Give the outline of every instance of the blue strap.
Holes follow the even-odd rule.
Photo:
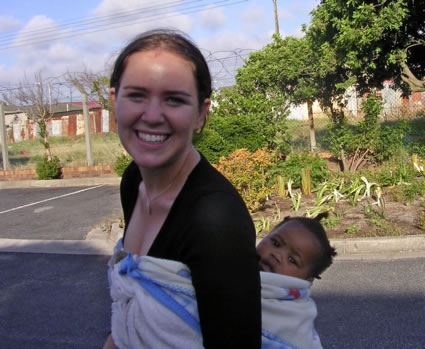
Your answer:
[[[172,311],[200,335],[201,331],[199,323],[188,311],[159,286],[150,278],[145,275],[138,269],[138,265],[134,260],[130,252],[125,259],[121,261],[119,274],[125,274],[137,280],[140,285],[154,298],[161,304]]]

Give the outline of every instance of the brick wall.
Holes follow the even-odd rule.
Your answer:
[[[76,178],[99,177],[115,177],[117,176],[113,169],[111,165],[100,165],[96,166],[87,166],[67,168],[62,168],[62,179]],[[0,171],[0,181],[7,181],[28,180],[37,179],[35,169],[27,169],[21,170]]]

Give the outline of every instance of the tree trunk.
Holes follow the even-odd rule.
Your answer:
[[[417,78],[416,77],[411,71],[410,69],[405,62],[401,62],[402,69],[401,78],[410,88],[412,92],[425,92],[425,81],[422,81]]]
[[[309,101],[308,103],[307,101],[308,112],[309,124],[310,138],[311,148],[311,152],[314,152],[316,149],[316,145],[315,130],[314,126],[313,109],[313,102]]]

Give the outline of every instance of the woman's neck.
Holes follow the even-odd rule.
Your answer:
[[[176,161],[172,164],[167,166],[156,168],[143,168],[139,167],[143,180],[141,184],[149,207],[159,197],[171,192],[175,192],[178,188],[177,194],[178,193],[189,175],[200,159],[200,154],[192,147],[187,152],[180,157],[180,161]]]

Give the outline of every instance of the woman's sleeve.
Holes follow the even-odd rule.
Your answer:
[[[187,262],[192,272],[192,278],[196,293],[204,344],[205,348],[261,348],[261,295],[259,271],[255,248],[255,230],[251,219],[246,208],[237,196],[225,193],[213,193],[203,197],[187,212],[191,222],[188,235],[192,239],[190,250],[186,252]]]

